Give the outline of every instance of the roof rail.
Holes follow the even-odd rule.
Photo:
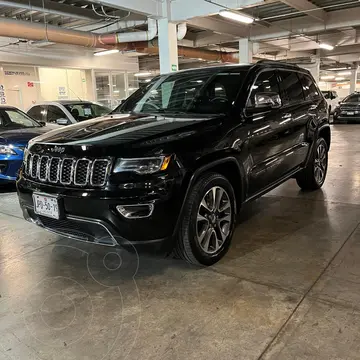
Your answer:
[[[260,60],[255,64],[265,64],[274,65],[286,68],[286,67],[290,68],[294,68],[298,69],[300,67],[296,64],[292,64],[279,61],[263,59],[261,60]]]

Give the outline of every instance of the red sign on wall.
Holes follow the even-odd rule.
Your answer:
[[[34,87],[34,83],[32,82],[27,82],[27,86],[30,87]]]

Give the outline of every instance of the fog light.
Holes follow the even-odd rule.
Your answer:
[[[120,205],[116,206],[117,211],[124,217],[128,219],[133,219],[146,218],[151,216],[153,212],[154,208],[154,204],[137,204],[133,205]]]

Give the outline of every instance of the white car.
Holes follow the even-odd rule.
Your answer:
[[[102,105],[88,101],[67,101],[62,101],[37,103],[33,105],[27,110],[27,114],[38,121],[49,123],[54,123],[60,125],[68,125],[106,115],[112,110]]]
[[[329,113],[332,114],[333,114],[336,107],[337,107],[340,100],[336,91],[330,90],[326,90],[328,91],[322,91],[323,94],[325,99],[326,99],[329,109]]]

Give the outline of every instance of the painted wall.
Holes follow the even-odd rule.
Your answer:
[[[6,101],[1,103],[18,107],[23,110],[28,108],[32,103],[37,101],[37,84],[39,80],[35,67],[29,66],[29,67],[13,65],[14,66],[6,65],[0,68],[0,84],[4,86],[5,97]]]
[[[87,100],[89,99],[86,81],[86,74],[85,70],[69,69],[50,68],[38,67],[40,91],[38,101],[74,100],[82,99]]]

